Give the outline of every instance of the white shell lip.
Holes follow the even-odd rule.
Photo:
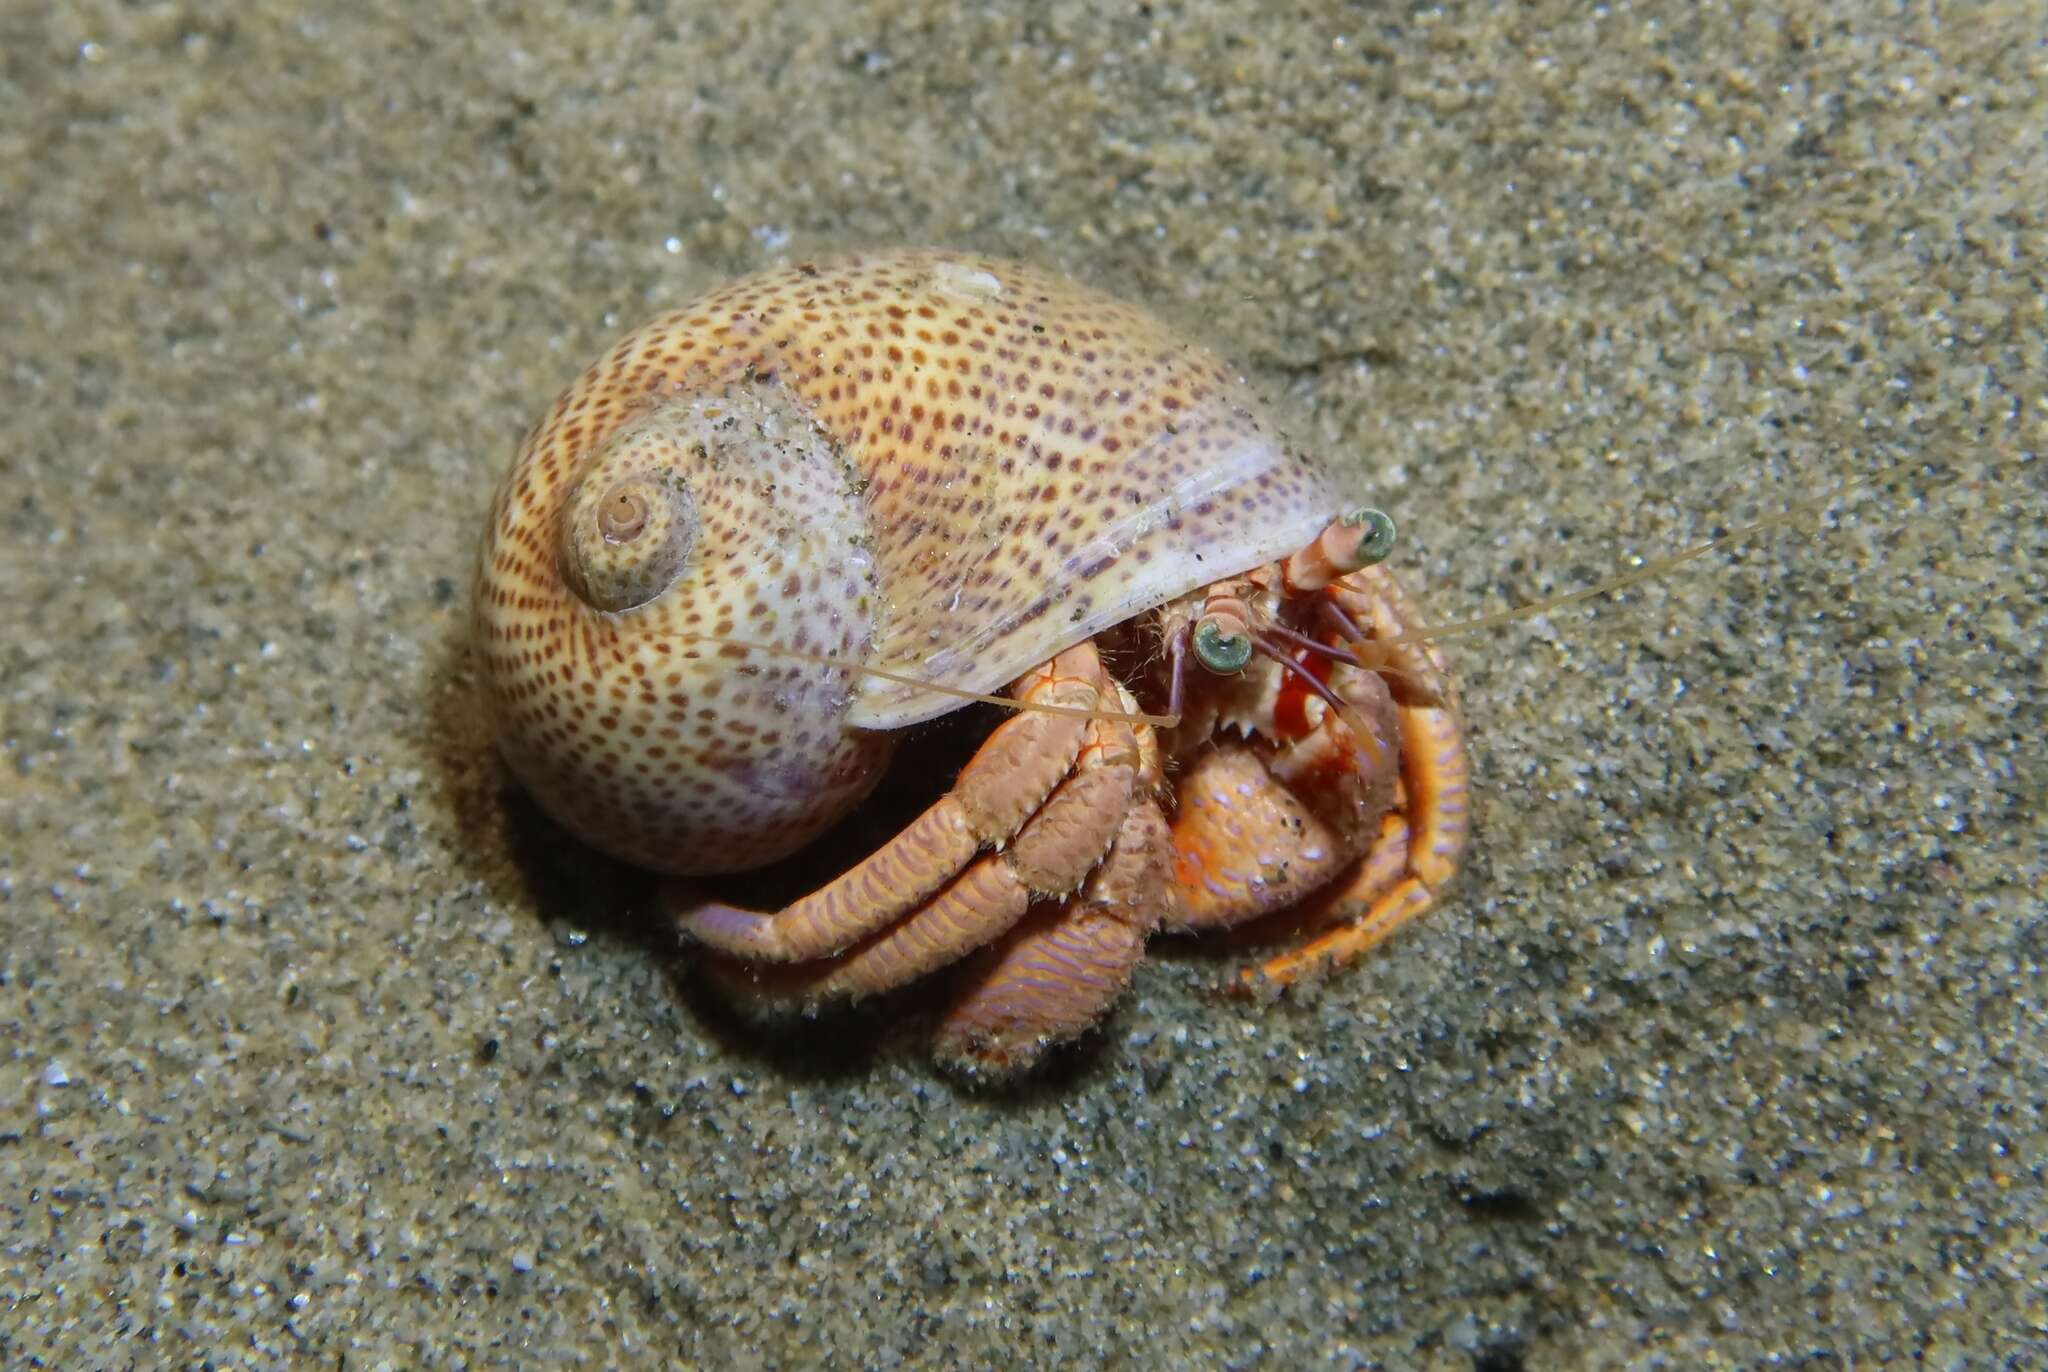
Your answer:
[[[1116,624],[1132,619],[1195,589],[1279,559],[1309,544],[1337,514],[1339,497],[1318,468],[1262,432],[1236,445],[1204,472],[1182,481],[1075,551],[1066,560],[1059,575],[1070,584],[1108,556],[1120,561],[1141,545],[1153,554],[1117,596],[1076,618],[1057,601],[989,621],[955,642],[939,645],[891,644],[886,629],[878,635],[878,667],[899,676],[933,681],[958,690],[995,694],[1034,666]],[[850,724],[869,729],[896,729],[934,718],[960,707],[959,697],[870,674],[861,684],[846,717]],[[1310,477],[1299,484],[1309,498],[1250,520],[1226,513],[1221,529],[1169,529],[1169,523],[1218,493],[1261,482],[1286,467]],[[986,550],[963,546],[956,561],[978,563]],[[1040,620],[1039,632],[1017,629],[1027,617]],[[992,646],[1014,634],[997,655]]]

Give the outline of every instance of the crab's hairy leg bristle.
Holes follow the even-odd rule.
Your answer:
[[[991,704],[1017,711],[1076,716],[1087,719],[1114,720],[1171,729],[1179,724],[1178,714],[1160,715],[1062,705],[1018,699],[1008,696],[975,692],[890,671],[833,655],[705,633],[675,631],[647,637],[736,648],[802,661],[869,676],[973,703]]]

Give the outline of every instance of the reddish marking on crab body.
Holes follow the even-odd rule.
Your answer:
[[[1292,739],[1304,738],[1310,732],[1309,701],[1319,699],[1299,676],[1290,675],[1282,684],[1274,709],[1273,728],[1282,736]],[[1297,649],[1290,655],[1306,675],[1327,682],[1332,661],[1329,657],[1315,654],[1305,649]]]
[[[1465,828],[1465,760],[1452,679],[1434,647],[1395,640],[1421,619],[1383,568],[1358,569],[1371,528],[1346,519],[1318,464],[1286,447],[1234,372],[1135,308],[1030,268],[942,253],[900,252],[824,261],[738,280],[631,333],[564,392],[526,439],[492,506],[477,578],[474,621],[485,703],[503,754],[540,803],[593,844],[678,878],[667,894],[682,932],[720,952],[749,995],[805,998],[871,995],[966,959],[958,1000],[940,1028],[941,1055],[973,1072],[1014,1071],[1105,1013],[1157,927],[1221,928],[1314,900],[1331,906],[1327,933],[1260,972],[1281,982],[1365,946],[1426,906],[1453,871]],[[784,910],[767,914],[702,900],[685,880],[786,858],[861,804],[885,772],[902,730],[956,707],[962,694],[1003,691],[1032,709],[1005,721],[928,811],[862,863]],[[1187,665],[1192,626],[1201,618],[1277,636],[1234,675]],[[1172,662],[1183,664],[1184,720],[1165,734],[1119,715],[1167,709]]]

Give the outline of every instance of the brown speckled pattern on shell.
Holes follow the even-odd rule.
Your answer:
[[[710,706],[678,657],[705,668],[718,650],[658,646],[657,634],[689,628],[786,643],[801,619],[811,650],[853,656],[893,673],[968,690],[992,691],[1079,640],[1197,586],[1283,555],[1313,539],[1337,506],[1320,468],[1286,448],[1232,371],[1137,308],[1030,267],[941,252],[892,252],[805,263],[738,280],[627,335],[561,395],[523,444],[492,508],[477,591],[477,626],[487,691],[507,756],[544,802],[605,847],[670,871],[714,865],[675,846],[720,843],[716,867],[729,870],[789,849],[799,828],[756,803],[717,828],[724,835],[745,822],[777,831],[742,854],[693,826],[705,814],[667,815],[701,779],[679,779],[688,765],[741,774],[707,737],[676,753],[699,721],[778,737],[794,778],[818,767],[798,756],[793,733],[900,727],[954,708],[953,696],[754,654],[738,661],[786,684],[823,677],[851,698],[799,722],[755,682],[735,682]],[[557,565],[555,528],[566,499],[601,445],[651,408],[738,389],[780,394],[851,471],[853,492],[830,516],[871,558],[875,602],[847,619],[814,599],[829,567],[776,559],[765,531],[788,503],[777,482],[782,449],[762,447],[763,471],[718,473],[730,493],[729,556],[715,578],[688,581],[719,596],[722,613],[679,608],[677,588],[624,615],[601,615],[569,593]],[[884,745],[833,746],[823,774],[875,764]]]
[[[738,385],[641,407],[598,444],[581,446],[576,471],[545,486],[528,478],[531,441],[494,509],[475,600],[475,627],[487,705],[507,761],[544,806],[596,845],[658,870],[691,873],[746,869],[794,850],[866,794],[888,759],[892,736],[843,727],[854,674],[790,655],[750,652],[689,637],[712,634],[858,661],[871,637],[876,598],[856,472],[782,392],[771,386]],[[561,540],[584,535],[588,574],[606,582],[633,581],[632,552],[667,558],[668,548],[608,547],[595,537],[597,501],[581,497],[577,488],[608,490],[646,476],[651,459],[664,463],[682,520],[696,533],[676,580],[650,602],[618,614],[597,611],[570,592],[559,574]]]

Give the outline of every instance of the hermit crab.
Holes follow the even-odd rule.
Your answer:
[[[1425,909],[1453,874],[1467,831],[1467,766],[1453,681],[1411,601],[1383,566],[1393,525],[1376,511],[1347,512],[1321,468],[1290,446],[1228,367],[1139,309],[1031,267],[935,251],[898,251],[802,263],[739,280],[631,332],[568,387],[526,437],[490,508],[474,591],[474,634],[487,714],[508,765],[543,807],[587,842],[662,874],[665,917],[748,998],[804,1004],[869,996],[950,968],[957,981],[937,1034],[940,1059],[976,1076],[1015,1073],[1105,1014],[1157,929],[1215,930],[1306,906],[1307,940],[1248,974],[1280,983],[1364,949]],[[929,804],[893,838],[783,909],[757,910],[707,894],[702,879],[785,863],[871,797],[904,735],[972,700],[1011,706],[956,777],[931,778]]]

